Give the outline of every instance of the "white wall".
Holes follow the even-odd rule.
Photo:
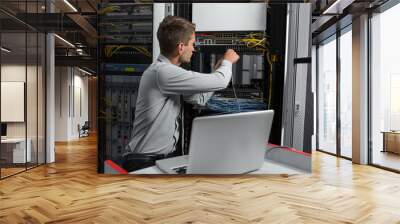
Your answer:
[[[56,78],[55,109],[56,128],[55,139],[57,141],[67,141],[79,138],[78,128],[78,124],[83,125],[88,119],[88,77],[75,68],[69,67],[56,67]]]
[[[159,44],[157,37],[157,32],[159,25],[165,17],[169,15],[173,15],[173,4],[171,3],[154,3],[153,6],[153,61],[154,63],[157,59],[160,53],[160,49]]]
[[[25,65],[15,64],[7,64],[1,66],[1,81],[8,81],[15,82],[13,81],[22,82],[26,82],[25,78],[26,74],[26,68],[29,75],[33,74],[32,70],[35,70],[34,74],[36,75],[36,69],[32,66],[25,67]],[[25,137],[25,127],[26,122],[8,122],[7,129],[7,137]],[[36,108],[36,103],[35,98],[36,100],[36,89],[27,88],[28,92],[27,93],[27,104],[31,107],[28,112],[32,111],[32,107]],[[27,113],[28,122],[36,121],[36,113]],[[36,125],[29,123],[28,128],[34,128],[36,131]],[[29,85],[36,85],[36,80],[33,84],[31,79]],[[1,108],[1,110],[7,110],[7,108]],[[33,101],[35,103],[34,105],[30,105]],[[28,130],[28,137],[31,132]]]
[[[73,82],[74,89],[73,93],[74,105],[72,116],[73,117],[71,127],[71,134],[72,138],[77,138],[79,137],[78,128],[78,123],[81,127],[83,125],[85,121],[88,121],[88,78],[87,76],[83,77],[81,72],[75,69],[74,72],[74,84]]]
[[[154,63],[157,59],[160,53],[160,49],[159,44],[157,37],[157,32],[159,25],[166,15],[165,14],[165,3],[154,3],[153,8],[153,52],[153,61]]]
[[[4,81],[18,81],[25,82],[25,76],[26,72],[25,69],[26,69],[25,65],[11,64],[7,65],[2,65],[1,68],[1,80]],[[7,137],[25,137],[25,122],[13,122],[7,124]],[[1,110],[7,110],[7,108],[1,108]]]
[[[1,68],[1,80],[4,81],[20,81],[25,82],[25,73],[26,73],[25,69],[25,64],[23,65],[13,64],[9,64],[7,65],[2,65]]]
[[[69,100],[68,92],[69,84],[69,69],[66,67],[56,67],[55,70],[55,128],[55,141],[68,141],[68,130],[69,104],[68,100]]]

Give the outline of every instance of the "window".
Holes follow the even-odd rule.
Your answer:
[[[337,74],[336,69],[336,38],[334,37],[319,46],[318,51],[318,109],[318,149],[332,153],[336,153],[336,145],[337,141],[336,134],[336,81]]]
[[[400,103],[399,99],[400,93],[400,66],[399,59],[400,45],[398,41],[400,37],[400,32],[396,28],[400,19],[400,5],[397,5],[379,14],[374,14],[371,20],[371,76],[370,119],[371,123],[370,127],[372,146],[371,162],[373,164],[397,170],[400,170],[400,133],[392,132],[400,129]],[[385,138],[385,134],[389,139]],[[389,146],[393,143],[395,145]]]
[[[352,26],[350,25],[338,31],[335,34],[318,45],[317,56],[317,115],[316,122],[318,127],[317,146],[318,150],[334,154],[346,158],[351,159],[352,155],[352,67]]]
[[[340,37],[340,102],[340,155],[345,157],[352,158],[352,38],[351,25],[343,33]]]

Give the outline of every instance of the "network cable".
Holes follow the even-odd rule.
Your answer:
[[[267,109],[265,104],[262,100],[256,99],[251,99],[235,98],[237,99],[214,96],[208,100],[207,104],[207,108],[214,111],[218,112],[227,113],[232,113],[245,112],[259,110],[263,110]],[[240,112],[238,109],[238,105],[240,105]]]
[[[235,90],[234,83],[233,74],[232,76],[231,83],[233,91],[235,97],[239,112],[241,112],[241,110],[237,95]]]

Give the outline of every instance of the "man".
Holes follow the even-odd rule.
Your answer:
[[[232,73],[232,63],[236,63],[239,57],[232,49],[227,50],[220,65],[214,73],[204,74],[186,70],[178,66],[184,63],[189,63],[194,51],[195,35],[195,25],[188,21],[182,18],[174,16],[168,16],[161,22],[157,32],[157,37],[159,41],[161,54],[158,58],[143,74],[140,82],[136,106],[135,117],[132,138],[128,146],[132,157],[138,165],[138,158],[144,160],[147,166],[153,165],[156,159],[164,158],[174,152],[179,138],[179,119],[181,103],[180,100],[182,95],[185,101],[194,104],[205,105],[208,99],[212,96],[212,92],[218,90],[226,88],[230,81]]]

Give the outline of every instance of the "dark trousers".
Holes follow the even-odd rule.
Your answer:
[[[180,150],[175,150],[175,151],[171,153],[166,155],[162,154],[156,154],[148,153],[144,154],[136,153],[131,153],[124,155],[124,156],[120,162],[120,163],[125,170],[129,172],[149,167],[154,166],[157,160],[173,157],[181,155]]]

